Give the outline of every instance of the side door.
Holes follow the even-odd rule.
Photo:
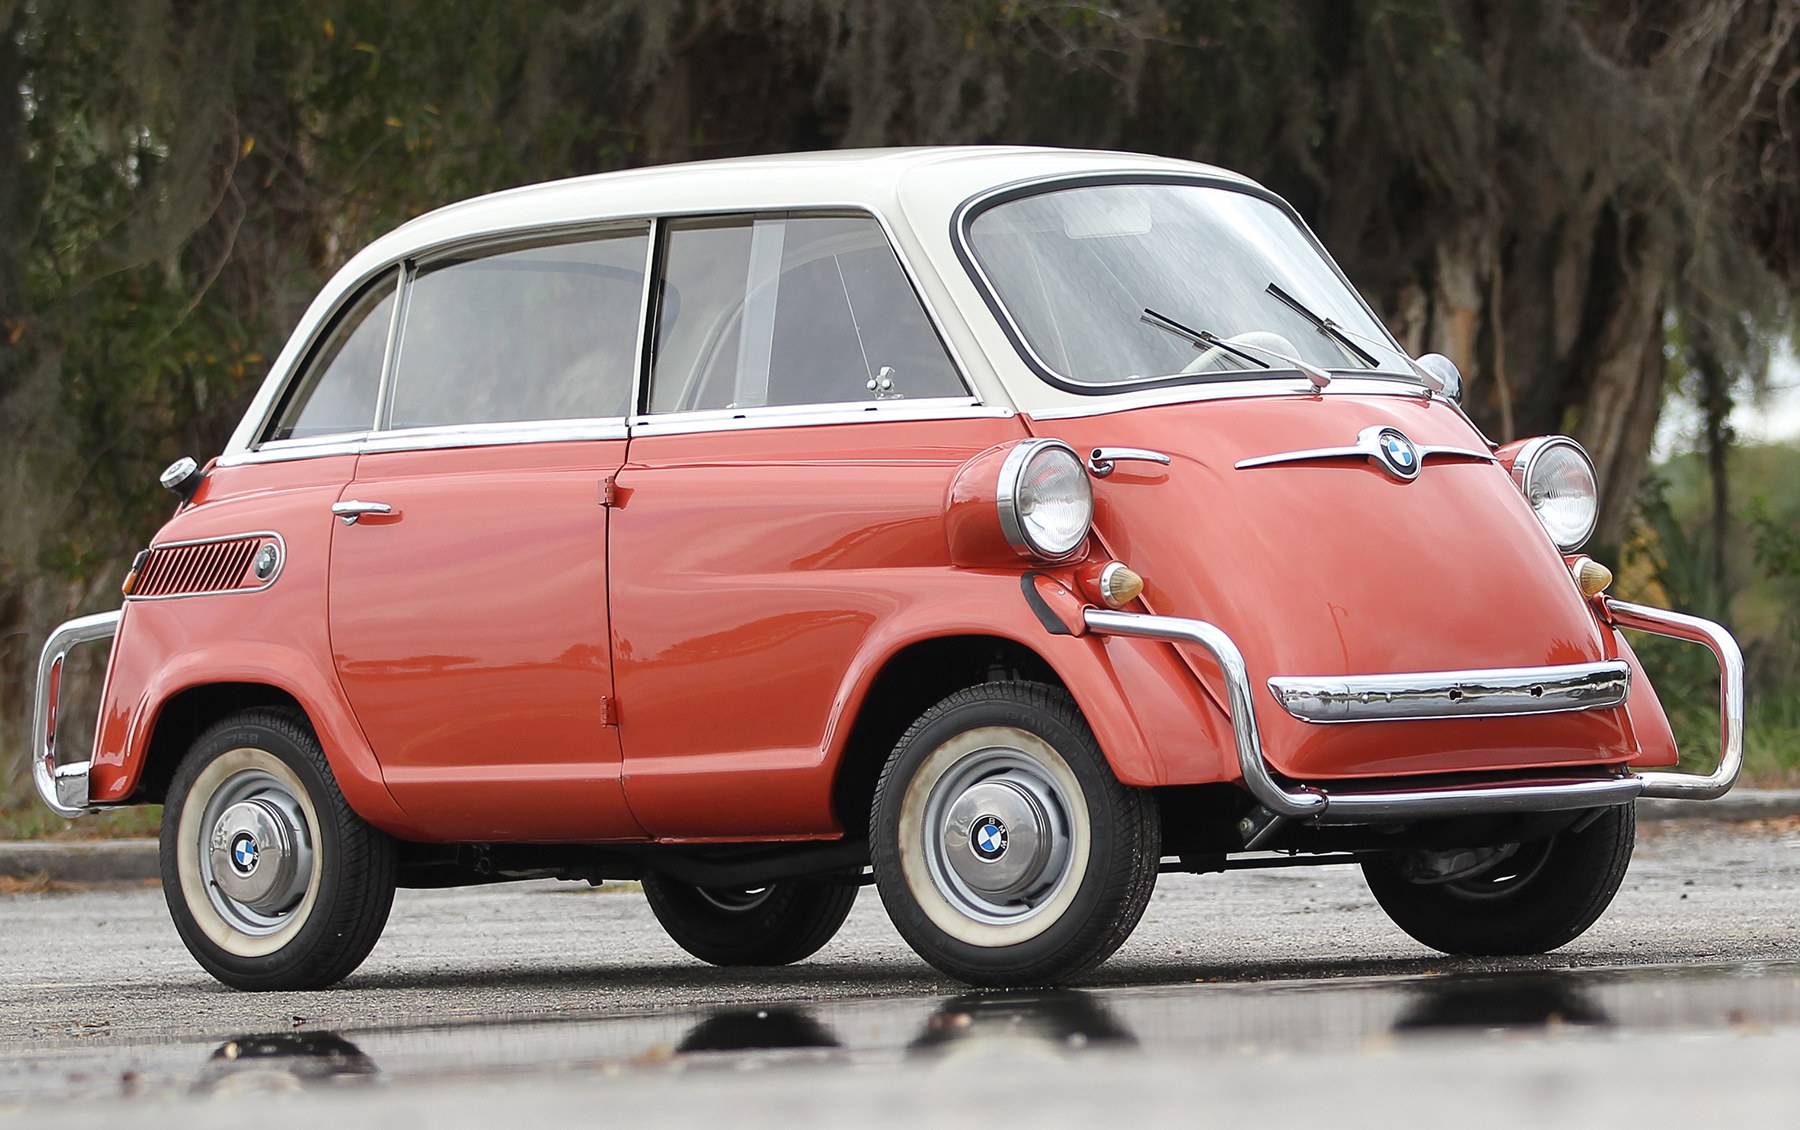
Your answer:
[[[863,214],[790,213],[680,219],[665,223],[647,412],[633,421],[630,459],[619,475],[620,499],[612,524],[612,608],[628,799],[649,833],[673,840],[829,836],[837,831],[830,801],[830,753],[844,736],[832,726],[853,667],[888,621],[912,603],[941,599],[950,565],[942,511],[950,477],[969,455],[1018,434],[1018,422],[972,398],[874,216]]]
[[[337,671],[397,802],[442,840],[601,840],[642,836],[623,799],[609,640],[607,553],[609,483],[623,460],[642,316],[648,224],[571,238],[468,252],[411,265],[394,356],[374,433],[336,505],[328,614]]]

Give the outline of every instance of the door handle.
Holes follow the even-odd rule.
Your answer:
[[[334,503],[331,508],[333,514],[340,518],[347,525],[352,525],[365,515],[388,515],[393,513],[392,506],[385,503],[354,500],[345,500]]]
[[[1116,463],[1124,461],[1140,461],[1169,465],[1172,461],[1169,455],[1155,451],[1136,448],[1113,448],[1097,447],[1091,450],[1088,462],[1088,469],[1096,477],[1106,478],[1114,471]]]

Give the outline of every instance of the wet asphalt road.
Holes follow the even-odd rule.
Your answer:
[[[870,890],[838,939],[810,961],[778,971],[725,972],[695,963],[664,938],[638,894],[546,882],[466,891],[402,892],[386,935],[365,967],[335,991],[251,996],[220,988],[189,961],[153,887],[0,895],[0,1125],[173,1126],[467,1126],[604,1122],[616,1125],[914,1125],[931,1122],[1223,1124],[1226,1118],[1391,1126],[1429,1119],[1465,1126],[1670,1124],[1793,1124],[1800,1119],[1800,821],[1772,823],[1647,825],[1620,898],[1587,936],[1540,960],[1468,961],[1427,952],[1389,925],[1350,867],[1164,878],[1142,926],[1118,956],[1075,988],[1054,992],[972,995],[935,975],[895,935]]]

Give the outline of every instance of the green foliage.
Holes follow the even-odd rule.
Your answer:
[[[1648,479],[1640,496],[1640,527],[1621,573],[1621,594],[1729,622],[1745,652],[1747,687],[1746,777],[1752,781],[1791,784],[1800,779],[1800,449],[1787,445],[1759,445],[1733,448],[1729,460],[1733,481],[1755,487],[1727,525],[1729,571],[1722,586],[1714,583],[1708,561],[1711,555],[1710,500],[1703,457],[1693,453],[1673,458]],[[1709,770],[1718,750],[1716,665],[1704,649],[1676,641],[1635,635],[1633,640],[1674,724],[1685,767]]]
[[[1800,120],[1793,31],[1762,1],[1613,6],[1561,0],[1466,6],[1435,0],[1143,0],[1126,5],[1044,0],[549,0],[498,4],[483,0],[14,0],[0,13],[0,435],[0,789],[0,802],[21,790],[14,752],[38,640],[56,620],[100,606],[123,564],[168,511],[154,474],[173,457],[215,453],[320,281],[371,238],[432,207],[494,188],[629,165],[802,148],[955,142],[1012,142],[1117,147],[1211,160],[1255,175],[1294,201],[1410,343],[1460,353],[1474,410],[1495,433],[1593,426],[1603,476],[1636,480],[1649,425],[1599,419],[1661,379],[1656,360],[1625,380],[1606,367],[1640,356],[1666,310],[1718,325],[1717,343],[1740,361],[1783,311],[1800,256],[1793,122]],[[1659,535],[1667,584],[1759,625],[1792,589],[1702,591],[1686,559],[1697,551],[1673,480]],[[1792,511],[1771,498],[1768,527],[1755,526],[1769,568],[1790,574]]]

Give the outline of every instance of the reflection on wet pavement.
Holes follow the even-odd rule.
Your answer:
[[[299,1032],[240,1036],[225,1042],[212,1053],[193,1084],[193,1091],[204,1093],[237,1093],[247,1091],[289,1090],[305,1084],[373,1076],[378,1068],[355,1044],[331,1032]]]
[[[616,1075],[697,1070],[778,1070],[795,1065],[954,1069],[1017,1057],[1073,1059],[1110,1055],[1175,1058],[1302,1049],[1349,1050],[1449,1039],[1568,1039],[1590,1029],[1617,1035],[1672,1030],[1800,1030],[1800,962],[1700,966],[1670,966],[1148,987],[971,993],[948,998],[889,998],[420,1026],[242,1035],[217,1043],[50,1047],[0,1062],[0,1103],[182,1093],[267,1093],[379,1078],[406,1081],[564,1072]]]

